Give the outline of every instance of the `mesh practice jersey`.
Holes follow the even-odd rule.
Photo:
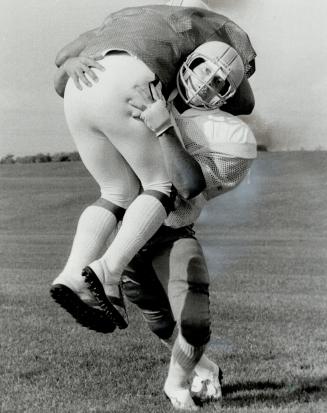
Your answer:
[[[190,109],[180,115],[173,106],[172,111],[184,145],[186,150],[196,159],[200,166],[206,182],[206,189],[198,196],[189,201],[177,196],[176,208],[165,221],[165,225],[177,228],[194,223],[199,216],[207,201],[236,187],[247,174],[253,159],[257,157],[256,141],[251,129],[239,118],[217,109],[207,112],[194,109]]]
[[[102,25],[97,29],[95,37],[90,40],[81,54],[86,56],[103,54],[111,50],[120,50],[128,52],[143,61],[163,83],[167,96],[175,86],[177,72],[188,55],[198,46],[208,41],[222,41],[234,47],[241,57],[244,63],[247,77],[250,77],[255,70],[254,59],[256,55],[248,36],[241,28],[228,18],[212,11],[198,8],[169,6],[165,5],[151,5],[147,6],[127,8],[111,14],[107,17]]]

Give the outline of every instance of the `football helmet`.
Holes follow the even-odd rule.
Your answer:
[[[203,44],[195,49],[187,58],[180,69],[177,76],[177,88],[180,95],[187,105],[199,109],[207,110],[217,108],[225,104],[227,100],[233,96],[244,77],[245,72],[244,65],[241,58],[233,47],[223,42],[217,41],[211,41]]]
[[[202,1],[200,0],[171,0],[166,3],[166,4],[171,6],[188,7],[192,7],[201,8],[209,10],[211,9]]]

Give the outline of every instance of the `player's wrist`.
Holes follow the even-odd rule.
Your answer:
[[[169,128],[173,126],[170,113],[166,107],[166,103],[162,100],[157,100],[157,101],[148,106],[141,114],[141,118],[145,123],[155,134],[158,137],[165,133]]]
[[[162,137],[165,134],[169,132],[169,131],[173,129],[173,126],[170,119],[160,128],[160,129],[155,132],[157,138],[158,138]]]

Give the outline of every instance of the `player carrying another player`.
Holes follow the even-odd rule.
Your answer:
[[[121,327],[127,326],[119,291],[113,301],[107,298],[120,279],[122,271],[135,254],[160,226],[169,211],[170,179],[162,165],[161,148],[164,138],[157,142],[152,132],[132,116],[132,109],[126,102],[134,102],[137,95],[136,86],[142,86],[144,91],[154,79],[155,72],[163,83],[166,94],[175,84],[176,69],[181,59],[207,38],[222,38],[240,48],[247,75],[252,75],[255,54],[246,34],[230,20],[211,11],[161,6],[149,6],[140,8],[130,8],[110,15],[101,28],[87,33],[65,48],[58,56],[57,63],[62,65],[58,72],[56,89],[62,96],[69,74],[73,77],[77,86],[79,77],[86,83],[82,68],[92,77],[89,66],[100,67],[98,63],[84,56],[101,53],[105,55],[101,63],[107,70],[98,73],[99,83],[81,92],[75,89],[72,80],[68,83],[65,94],[65,108],[68,123],[83,161],[101,187],[101,199],[84,211],[79,222],[71,254],[64,270],[54,282],[51,295],[82,324],[99,331],[114,329],[112,319]],[[128,206],[121,227],[112,244],[100,260],[94,261],[103,245]],[[238,89],[248,85],[242,71],[238,84],[225,97],[225,108],[237,95]],[[132,41],[136,34],[135,30],[149,34],[154,31],[153,44],[142,44],[142,37],[136,45]],[[90,264],[83,273],[96,299],[95,303],[85,290],[85,284],[80,276],[81,254],[84,258],[83,266]],[[240,94],[229,110],[241,111],[248,99],[241,100],[244,94]],[[199,166],[190,158],[187,170],[193,165],[197,175]],[[155,132],[158,136],[171,126],[168,122],[163,128]],[[139,179],[145,191],[135,199],[139,189]],[[95,308],[97,302],[105,310],[105,314]],[[69,56],[78,55],[82,52],[81,56],[64,62]],[[204,201],[201,196],[195,203]],[[72,69],[76,63],[79,69]],[[159,45],[164,45],[165,49],[160,49]]]
[[[179,193],[186,197],[178,196],[178,205],[175,211],[171,212],[164,225],[136,256],[124,276],[123,288],[126,295],[140,307],[152,331],[172,347],[172,358],[164,390],[176,408],[195,409],[187,383],[194,369],[198,369],[197,379],[217,383],[212,398],[219,397],[218,367],[202,354],[210,336],[209,293],[209,278],[202,251],[191,227],[208,200],[233,188],[242,181],[256,155],[256,143],[250,128],[238,118],[219,109],[235,92],[244,74],[243,63],[234,49],[222,42],[208,42],[196,49],[188,58],[179,71],[177,83],[179,94],[175,91],[171,94],[168,105],[177,125],[173,127],[170,123],[172,119],[160,90],[150,86],[154,100],[141,88],[135,98],[129,101],[134,118],[143,120],[154,134],[161,130],[163,124],[170,127],[163,133],[159,135],[163,156],[172,181]],[[194,182],[185,171],[184,156],[185,149],[200,166],[200,177]],[[164,288],[169,301],[166,305],[159,288],[154,283],[153,270]],[[177,340],[171,337],[176,321],[178,328]],[[188,194],[198,192],[202,193],[192,199],[187,200]],[[201,371],[201,359],[207,367]]]
[[[194,369],[196,374],[192,387],[200,396],[204,391],[204,399],[209,398],[217,399],[221,396],[219,382],[219,368],[204,356],[204,348],[210,337],[209,295],[208,291],[209,277],[201,248],[196,239],[191,227],[208,200],[237,186],[243,179],[256,155],[256,141],[249,127],[240,119],[222,111],[220,108],[234,93],[243,76],[244,70],[242,61],[234,49],[222,42],[208,42],[194,50],[180,69],[177,80],[178,94],[175,90],[170,97],[168,106],[178,126],[165,131],[177,143],[176,129],[186,150],[199,164],[205,184],[204,190],[195,198],[187,200],[177,196],[180,204],[169,216],[160,230],[141,250],[130,264],[123,277],[123,289],[126,296],[140,308],[151,330],[166,343],[172,347],[172,358],[164,389],[176,409],[196,410],[188,384]],[[142,94],[139,99],[129,102],[135,109],[133,115],[143,120],[148,127],[155,132],[161,123],[168,121],[170,115],[162,96],[154,91],[155,101]],[[162,145],[167,170],[172,171],[176,170],[174,154],[178,153],[176,146],[168,149]],[[183,193],[188,184],[193,192],[192,184],[171,171],[170,176],[179,193]],[[176,321],[178,330],[177,339],[172,335]]]
[[[232,62],[240,63],[232,49],[220,44],[226,52],[214,54],[212,49],[201,49],[187,60],[179,74],[179,89],[184,102],[176,94],[171,96],[172,105],[170,109],[176,119],[182,138],[181,143],[176,137],[175,129],[170,127],[159,139],[171,180],[181,193],[188,197],[190,193],[194,194],[206,188],[202,194],[192,200],[179,197],[179,205],[166,221],[159,231],[139,253],[124,276],[123,288],[127,296],[142,309],[152,331],[173,347],[169,372],[165,385],[165,391],[175,408],[192,410],[196,408],[191,398],[187,381],[194,368],[199,379],[210,383],[213,387],[213,397],[219,397],[219,369],[203,355],[204,348],[210,337],[210,322],[208,293],[209,279],[202,251],[189,224],[194,222],[207,199],[234,187],[240,182],[246,173],[255,154],[255,141],[249,129],[244,123],[214,107],[218,107],[230,100],[237,89],[238,76],[233,77],[234,71],[240,75],[241,71],[237,63],[229,78],[227,74]],[[144,92],[146,88],[137,89],[137,93],[129,100],[131,115],[144,120],[150,128],[157,130],[158,115],[166,125],[170,126],[163,98],[152,88],[152,92],[157,101],[153,102],[148,94]],[[99,251],[107,237],[102,234],[108,234],[106,223],[98,229],[89,222],[89,233],[93,234],[90,244]],[[169,300],[164,312],[158,289],[152,287],[152,295],[144,298],[144,291],[149,291],[153,285],[150,278],[151,269],[158,276],[165,290]],[[183,165],[188,153],[184,150],[183,145],[192,155],[192,160],[197,162],[200,167],[194,170],[198,177],[196,186],[183,167],[176,173],[176,167]],[[97,324],[92,324],[91,328],[109,329],[108,321],[104,318]],[[176,341],[171,337],[176,319],[179,333]],[[81,267],[81,255],[75,247],[75,263],[80,260],[76,267]],[[224,56],[235,56],[230,60],[218,62]],[[79,252],[83,253],[89,246],[87,241]],[[104,317],[100,310],[93,319]],[[93,248],[87,257],[96,255]],[[210,113],[199,110],[211,108]],[[195,109],[189,109],[189,105],[195,105]],[[179,159],[176,164],[176,154]]]

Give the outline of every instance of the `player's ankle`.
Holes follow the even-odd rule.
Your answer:
[[[80,280],[67,274],[63,273],[61,273],[53,280],[52,285],[60,284],[64,285],[69,288],[74,292],[78,292],[84,288],[85,288],[85,285],[84,281],[82,277],[80,277]]]
[[[219,368],[217,364],[212,361],[207,357],[203,355],[195,367],[194,372],[199,376],[204,379],[210,379],[213,375],[217,375],[219,370]]]
[[[96,260],[94,261],[88,265],[89,269],[90,267],[96,275],[100,282],[103,284],[105,283],[105,273],[104,269],[100,260]]]

